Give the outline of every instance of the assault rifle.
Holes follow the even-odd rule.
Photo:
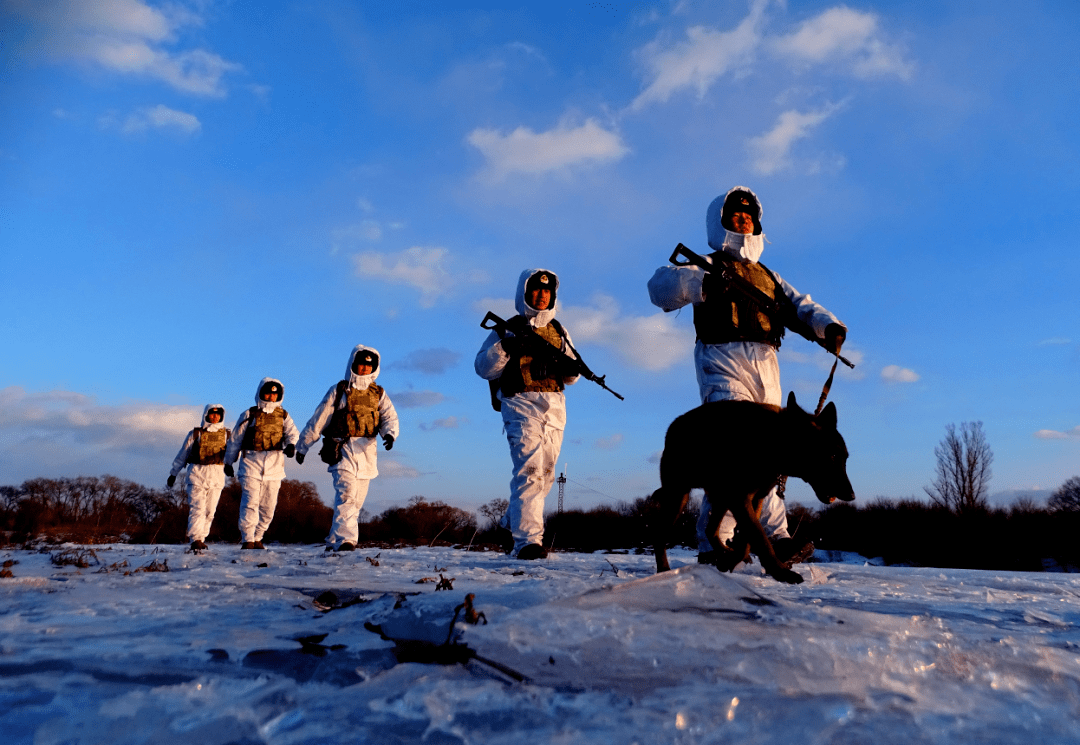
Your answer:
[[[570,357],[542,337],[526,324],[522,328],[511,329],[509,323],[493,313],[489,311],[479,325],[486,330],[495,330],[501,339],[506,338],[506,333],[510,331],[523,340],[532,355],[541,356],[550,362],[554,363],[561,369],[570,371],[596,383],[620,400],[625,400],[623,396],[608,387],[605,381],[606,375],[598,376],[589,369],[577,351],[559,328],[560,334],[576,357]]]
[[[814,343],[824,346],[824,340],[820,339],[810,326],[797,317],[792,303],[772,298],[736,273],[731,262],[722,257],[717,262],[712,262],[696,253],[679,242],[669,259],[670,263],[676,266],[696,266],[720,280],[724,286],[743,294],[769,314],[780,316],[790,328]],[[853,369],[855,365],[842,355],[836,354],[837,359]]]

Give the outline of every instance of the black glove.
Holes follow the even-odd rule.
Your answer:
[[[285,456],[290,458],[294,457],[295,453],[295,445],[290,443],[285,445],[283,449]]]
[[[305,454],[303,453],[297,452],[295,456],[295,459],[298,465],[303,463],[305,458]]]
[[[519,337],[514,336],[504,338],[500,341],[504,352],[511,357],[519,357],[522,355],[523,347],[523,340]]]
[[[579,359],[572,359],[567,356],[559,360],[558,373],[561,377],[566,378],[581,375],[582,371]]]
[[[824,348],[831,353],[838,355],[846,338],[846,328],[840,324],[830,323],[825,330],[825,335]]]
[[[389,451],[392,449],[395,439],[392,435],[387,434],[383,435],[384,445],[385,450]]]
[[[171,488],[175,485],[176,479],[176,475],[169,475],[167,479],[167,488]]]
[[[235,473],[232,464],[224,464],[224,472],[227,477],[234,477]]]

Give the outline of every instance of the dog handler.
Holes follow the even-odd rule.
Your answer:
[[[727,283],[718,275],[693,266],[665,266],[658,269],[648,283],[651,302],[668,313],[692,303],[696,333],[695,364],[702,401],[741,400],[783,406],[776,353],[787,326],[838,355],[848,330],[835,316],[759,262],[765,240],[761,225],[762,210],[757,195],[745,186],[736,186],[709,205],[706,217],[708,244],[715,251],[707,257],[715,266],[724,261],[737,276]],[[814,549],[811,543],[799,545],[788,535],[785,504],[774,488],[763,502],[761,520],[781,563],[800,561]],[[698,523],[699,561],[710,562],[712,548],[705,533],[709,517],[709,502],[704,499]],[[735,519],[727,512],[720,526],[720,543],[725,544],[734,535]],[[771,307],[757,300],[766,298],[776,301]]]
[[[350,353],[345,379],[330,388],[301,433],[296,454],[297,463],[303,463],[307,451],[322,435],[324,442],[320,455],[333,476],[335,491],[335,503],[332,529],[326,540],[328,547],[340,551],[351,551],[355,549],[359,536],[358,525],[359,516],[368,492],[370,480],[377,476],[377,437],[381,435],[386,451],[391,449],[399,434],[398,415],[385,390],[374,382],[379,374],[379,353],[373,348],[358,344]]]
[[[578,372],[566,375],[556,367],[532,356],[529,349],[513,331],[527,326],[568,356],[574,358],[569,335],[555,318],[559,283],[555,273],[542,269],[527,269],[519,276],[514,303],[519,314],[507,322],[511,331],[504,340],[493,330],[485,340],[474,361],[475,372],[484,380],[500,382],[496,394],[509,444],[513,466],[507,521],[514,540],[512,555],[523,560],[547,558],[543,542],[544,501],[553,484],[566,421],[564,386],[577,382]]]
[[[225,484],[224,460],[227,443],[231,433],[223,424],[226,409],[220,404],[209,404],[204,407],[201,426],[190,431],[172,464],[166,486],[172,488],[180,471],[187,467],[188,496],[190,505],[187,534],[192,552],[207,549],[206,538],[209,534],[221,493]]]
[[[225,471],[226,475],[233,476],[233,463],[242,455],[238,476],[242,490],[239,521],[243,549],[263,549],[262,540],[274,517],[281,483],[286,476],[284,466],[286,457],[293,457],[299,433],[290,415],[280,405],[283,398],[283,385],[278,379],[263,378],[258,385],[256,396],[257,405],[245,411],[237,422],[227,448]]]

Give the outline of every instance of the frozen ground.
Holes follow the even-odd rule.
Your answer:
[[[262,553],[219,544],[197,557],[181,547],[97,546],[89,568],[56,567],[45,552],[1,551],[14,576],[0,580],[0,742],[14,744],[139,743],[621,743],[904,743],[1080,743],[1080,576],[881,567],[855,563],[815,563],[797,567],[807,581],[801,586],[782,586],[749,567],[729,576],[694,564],[692,553],[673,551],[675,572],[654,576],[651,555],[556,554],[544,562],[517,562],[499,554],[420,548],[333,554],[316,547],[274,547]],[[471,592],[488,625],[457,624],[455,647],[444,647],[454,609]],[[401,662],[399,658],[429,658],[432,653],[474,659],[456,665]],[[366,623],[403,642],[397,645],[365,627]],[[133,572],[154,562],[169,572]],[[452,590],[436,591],[439,579],[452,580]]]

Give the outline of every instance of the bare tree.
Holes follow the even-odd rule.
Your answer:
[[[503,498],[496,498],[480,507],[478,511],[480,515],[490,521],[486,529],[493,529],[499,525],[499,522],[508,509],[509,501]]]
[[[1074,476],[1065,481],[1051,496],[1048,501],[1047,505],[1050,510],[1056,512],[1080,512],[1080,476]]]
[[[987,441],[981,422],[963,422],[958,433],[954,424],[946,425],[947,434],[935,449],[936,463],[936,477],[934,483],[924,489],[934,503],[958,513],[978,508],[985,508],[993,454]]]

